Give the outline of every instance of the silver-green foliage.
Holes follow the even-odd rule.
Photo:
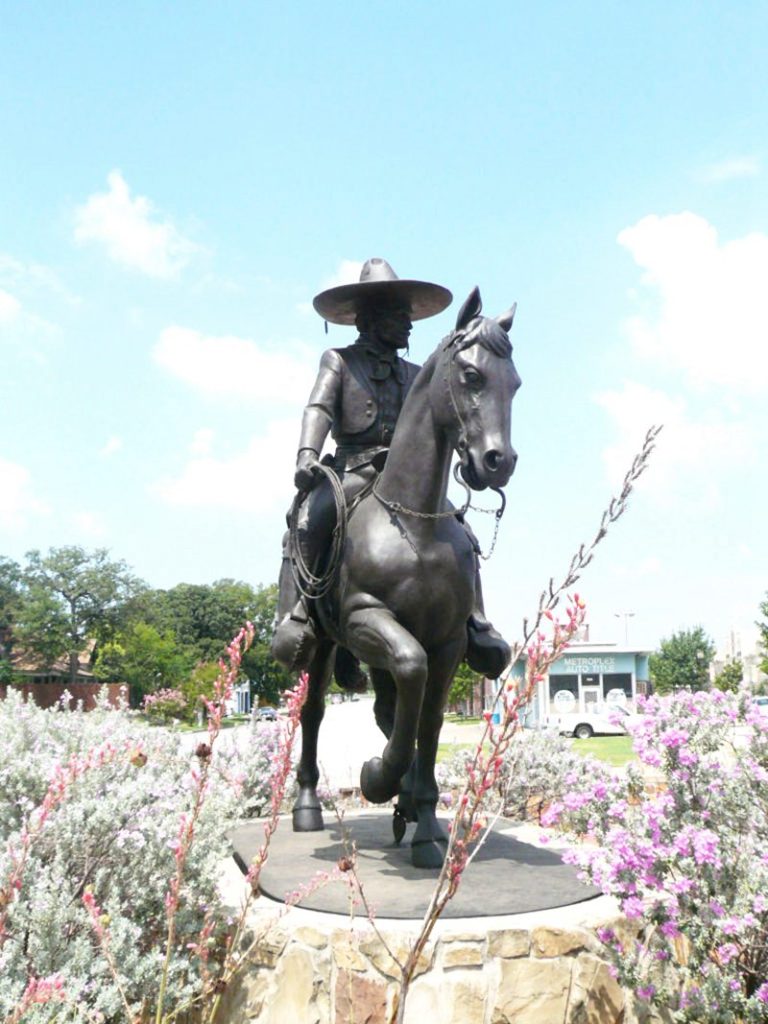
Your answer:
[[[114,750],[104,765],[79,773],[63,801],[52,811],[39,835],[32,841],[20,891],[10,906],[6,940],[0,948],[0,1020],[13,1013],[30,978],[61,974],[68,1002],[35,1006],[24,1016],[25,1021],[48,1021],[123,1020],[118,992],[96,940],[81,897],[88,885],[108,922],[109,940],[129,1002],[138,1009],[153,1007],[165,951],[166,918],[165,895],[176,867],[175,852],[181,816],[191,808],[195,756],[180,749],[179,738],[166,730],[149,728],[128,711],[101,706],[95,711],[40,709],[11,693],[0,706],[0,890],[11,871],[12,852],[21,850],[23,824],[43,799],[57,766],[107,744]],[[222,860],[229,852],[226,831],[243,812],[240,795],[245,790],[250,811],[259,811],[265,802],[274,737],[260,728],[239,749],[213,761],[210,787],[189,857],[178,918],[166,1006],[181,1007],[194,997],[200,988],[199,962],[186,947],[198,937],[206,911],[212,911],[226,930],[227,909],[220,904],[216,883]]]

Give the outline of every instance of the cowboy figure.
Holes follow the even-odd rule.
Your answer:
[[[452,294],[444,287],[426,282],[399,279],[385,259],[375,258],[365,261],[358,282],[331,288],[314,297],[313,306],[326,322],[356,326],[359,336],[352,345],[327,350],[322,356],[318,375],[303,414],[294,481],[298,491],[310,492],[299,513],[298,536],[304,563],[315,571],[327,553],[336,518],[336,505],[332,489],[320,466],[320,455],[329,432],[337,445],[333,459],[325,458],[340,479],[347,504],[377,477],[383,465],[403,402],[420,368],[397,355],[399,349],[406,349],[413,321],[439,314],[452,302]],[[292,670],[308,667],[315,651],[317,638],[310,603],[299,593],[290,561],[290,546],[286,537],[279,589],[278,622],[272,644],[272,656]],[[474,670],[495,678],[509,662],[510,647],[484,617],[478,570],[476,577],[476,607],[468,622],[467,664]],[[366,680],[352,656],[339,647],[336,664],[337,681],[346,689],[362,689]],[[478,544],[466,526],[476,549]]]

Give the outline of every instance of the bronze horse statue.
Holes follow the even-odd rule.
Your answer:
[[[511,402],[520,384],[508,335],[515,308],[495,319],[481,316],[481,296],[475,288],[459,312],[455,330],[447,336],[420,370],[403,405],[385,465],[372,490],[363,496],[350,516],[333,586],[314,608],[320,624],[320,641],[309,668],[308,696],[302,712],[302,748],[298,772],[299,792],[293,811],[294,830],[309,831],[324,828],[318,794],[317,740],[337,645],[343,646],[369,666],[375,693],[374,715],[387,740],[381,756],[366,761],[361,772],[361,793],[371,803],[384,803],[401,794],[395,820],[396,838],[401,839],[406,819],[418,822],[412,841],[412,861],[417,867],[434,868],[443,864],[446,837],[436,818],[438,792],[434,772],[438,742],[448,691],[467,647],[467,619],[474,608],[477,554],[470,537],[446,497],[453,451],[458,452],[461,477],[473,491],[506,486],[518,458],[510,442]]]

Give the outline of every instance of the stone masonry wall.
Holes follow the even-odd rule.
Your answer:
[[[631,1024],[635,1019],[624,993],[601,959],[594,929],[604,923],[620,929],[622,923],[610,912],[586,927],[528,923],[523,927],[500,927],[490,923],[440,922],[436,936],[423,957],[406,1001],[405,1024],[596,1024]],[[396,997],[399,970],[391,955],[404,960],[415,928],[402,922],[384,922],[380,927],[390,953],[367,921],[352,931],[338,916],[291,911],[281,916],[274,910],[254,916],[254,935],[261,936],[251,968],[227,992],[223,1019],[229,1024],[385,1024]]]

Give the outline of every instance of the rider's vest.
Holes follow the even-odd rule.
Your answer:
[[[332,434],[338,446],[389,445],[404,399],[419,370],[418,366],[398,357],[392,371],[384,379],[374,380],[373,361],[362,345],[354,345],[335,350],[341,361],[341,404],[340,413],[333,425]]]

